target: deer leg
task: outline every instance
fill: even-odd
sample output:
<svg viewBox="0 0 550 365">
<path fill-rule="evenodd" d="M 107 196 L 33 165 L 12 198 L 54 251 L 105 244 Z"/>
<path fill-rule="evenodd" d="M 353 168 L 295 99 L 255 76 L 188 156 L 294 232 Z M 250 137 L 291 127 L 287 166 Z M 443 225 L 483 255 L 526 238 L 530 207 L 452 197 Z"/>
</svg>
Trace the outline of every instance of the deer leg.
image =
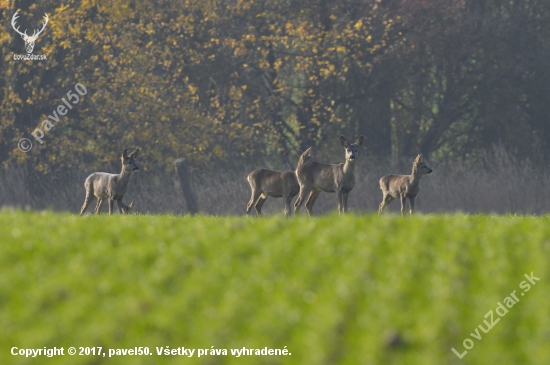
<svg viewBox="0 0 550 365">
<path fill-rule="evenodd" d="M 312 216 L 313 214 L 312 208 L 318 196 L 320 195 L 321 191 L 319 191 L 313 190 L 309 195 L 308 199 L 305 205 L 308 212 L 309 216 Z"/>
<path fill-rule="evenodd" d="M 258 200 L 262 193 L 261 191 L 254 189 L 252 189 L 252 195 L 250 200 L 247 206 L 247 210 L 245 214 L 250 215 L 252 208 Z"/>
<path fill-rule="evenodd" d="M 338 207 L 339 215 L 342 215 L 344 212 L 343 196 L 343 192 L 342 189 L 338 189 L 337 191 L 338 197 Z"/>
<path fill-rule="evenodd" d="M 93 193 L 90 188 L 88 191 L 87 189 L 85 201 L 81 209 L 80 215 L 83 215 L 86 210 L 93 199 L 94 197 Z"/>
<path fill-rule="evenodd" d="M 119 214 L 123 214 L 127 213 L 125 208 L 127 207 L 122 203 L 122 198 L 116 200 L 119 212 Z"/>
<path fill-rule="evenodd" d="M 383 212 L 384 207 L 390 203 L 394 198 L 389 194 L 387 194 L 383 196 L 383 200 L 379 206 L 379 210 L 378 215 L 380 216 Z"/>
<path fill-rule="evenodd" d="M 98 200 L 95 208 L 94 211 L 95 214 L 99 214 L 100 211 L 103 203 L 103 200 L 102 199 L 98 197 Z"/>
<path fill-rule="evenodd" d="M 294 210 L 295 214 L 298 214 L 306 196 L 309 196 L 312 190 L 313 189 L 302 186 L 300 188 L 300 192 L 297 199 L 294 204 Z"/>
<path fill-rule="evenodd" d="M 291 193 L 286 192 L 283 194 L 284 206 L 284 212 L 286 217 L 290 217 L 291 213 L 291 206 L 290 208 L 291 201 L 293 197 Z"/>
<path fill-rule="evenodd" d="M 260 217 L 262 216 L 261 211 L 261 209 L 266 200 L 267 200 L 268 196 L 262 193 L 258 199 L 255 205 L 256 206 L 254 206 L 258 216 Z"/>
<path fill-rule="evenodd" d="M 343 193 L 343 199 L 344 213 L 348 213 L 347 212 L 348 201 L 349 191 L 345 193 Z"/>
<path fill-rule="evenodd" d="M 402 194 L 404 195 L 401 195 L 400 200 L 401 198 L 401 215 L 404 216 L 404 212 L 406 203 L 406 195 Z"/>
<path fill-rule="evenodd" d="M 298 194 L 298 198 L 294 203 L 294 214 L 298 214 L 300 213 L 300 209 L 305 202 L 307 202 L 306 197 L 308 197 L 308 201 L 313 190 L 311 187 L 301 186 L 300 187 L 300 193 Z"/>
<path fill-rule="evenodd" d="M 409 198 L 410 206 L 410 214 L 411 216 L 414 212 L 414 209 L 415 197 L 411 197 Z"/>
<path fill-rule="evenodd" d="M 114 200 L 110 198 L 108 200 L 109 215 L 111 215 L 113 210 Z"/>
</svg>

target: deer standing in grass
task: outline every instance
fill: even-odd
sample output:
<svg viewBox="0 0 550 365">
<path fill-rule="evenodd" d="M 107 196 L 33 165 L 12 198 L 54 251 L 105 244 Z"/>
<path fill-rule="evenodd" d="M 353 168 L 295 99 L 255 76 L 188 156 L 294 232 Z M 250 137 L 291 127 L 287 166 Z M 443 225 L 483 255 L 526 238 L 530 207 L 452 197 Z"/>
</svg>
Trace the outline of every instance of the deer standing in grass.
<svg viewBox="0 0 550 365">
<path fill-rule="evenodd" d="M 354 185 L 355 179 L 355 163 L 359 153 L 359 148 L 363 143 L 363 136 L 361 136 L 351 145 L 344 136 L 340 136 L 341 143 L 345 150 L 345 163 L 335 164 L 322 163 L 314 161 L 306 163 L 298 167 L 296 171 L 298 182 L 300 186 L 300 192 L 298 198 L 295 203 L 295 213 L 299 212 L 301 206 L 307 196 L 306 208 L 310 217 L 312 214 L 312 207 L 321 192 L 336 192 L 338 195 L 338 210 L 341 215 L 347 211 L 347 206 L 348 196 Z"/>
<path fill-rule="evenodd" d="M 383 208 L 396 198 L 400 198 L 401 202 L 401 214 L 404 215 L 406 200 L 408 198 L 410 202 L 410 214 L 412 215 L 414 211 L 414 204 L 416 196 L 418 195 L 420 190 L 419 187 L 420 180 L 423 175 L 431 174 L 433 170 L 424 163 L 422 154 L 419 154 L 414 161 L 411 175 L 389 175 L 385 176 L 380 179 L 380 187 L 383 193 L 383 198 L 382 202 L 379 206 L 379 215 L 383 213 Z"/>
<path fill-rule="evenodd" d="M 248 204 L 246 213 L 250 215 L 253 205 L 258 216 L 261 216 L 261 209 L 268 197 L 283 197 L 284 209 L 286 217 L 290 216 L 291 212 L 290 204 L 292 199 L 299 193 L 300 188 L 294 171 L 282 172 L 265 169 L 259 169 L 250 173 L 247 178 L 251 188 L 252 193 L 251 198 Z M 310 152 L 311 147 L 304 152 L 300 155 L 297 167 L 301 166 L 302 164 L 311 160 Z"/>
<path fill-rule="evenodd" d="M 98 200 L 94 213 L 98 215 L 104 200 L 108 200 L 109 208 L 109 214 L 112 214 L 114 201 L 116 201 L 119 209 L 119 213 L 129 213 L 133 207 L 135 200 L 128 206 L 124 205 L 122 200 L 126 192 L 128 183 L 132 173 L 140 169 L 135 162 L 140 149 L 137 149 L 128 155 L 126 148 L 121 156 L 122 164 L 122 170 L 120 174 L 114 174 L 102 172 L 97 172 L 89 175 L 85 182 L 86 196 L 85 201 L 81 209 L 80 216 L 84 213 L 95 196 Z"/>
</svg>

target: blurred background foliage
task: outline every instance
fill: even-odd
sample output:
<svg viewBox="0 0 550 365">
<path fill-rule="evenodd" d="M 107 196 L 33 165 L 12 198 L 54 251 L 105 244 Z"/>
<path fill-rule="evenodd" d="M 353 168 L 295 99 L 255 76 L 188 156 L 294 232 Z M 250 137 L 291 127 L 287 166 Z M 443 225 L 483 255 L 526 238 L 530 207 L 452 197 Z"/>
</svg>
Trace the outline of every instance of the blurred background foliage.
<svg viewBox="0 0 550 365">
<path fill-rule="evenodd" d="M 541 0 L 428 0 L 248 0 L 78 0 L 52 1 L 7 0 L 0 2 L 0 68 L 0 162 L 6 167 L 22 165 L 45 173 L 78 167 L 90 170 L 113 163 L 124 148 L 141 147 L 144 169 L 172 168 L 173 157 L 186 157 L 194 169 L 213 169 L 253 163 L 289 167 L 295 162 L 294 149 L 315 146 L 317 158 L 334 160 L 339 133 L 354 139 L 363 133 L 368 154 L 377 158 L 398 158 L 422 152 L 427 156 L 439 160 L 474 158 L 496 143 L 522 158 L 541 159 L 550 154 L 549 45 L 550 2 Z M 41 146 L 29 134 L 47 118 L 76 83 L 84 84 L 89 92 L 45 137 Z M 19 9 L 22 29 L 37 29 L 45 12 L 49 15 L 49 23 L 37 42 L 33 54 L 47 54 L 47 61 L 15 61 L 12 54 L 24 54 L 24 42 L 11 27 L 11 17 Z M 33 140 L 33 150 L 25 155 L 16 146 L 23 136 Z"/>
</svg>

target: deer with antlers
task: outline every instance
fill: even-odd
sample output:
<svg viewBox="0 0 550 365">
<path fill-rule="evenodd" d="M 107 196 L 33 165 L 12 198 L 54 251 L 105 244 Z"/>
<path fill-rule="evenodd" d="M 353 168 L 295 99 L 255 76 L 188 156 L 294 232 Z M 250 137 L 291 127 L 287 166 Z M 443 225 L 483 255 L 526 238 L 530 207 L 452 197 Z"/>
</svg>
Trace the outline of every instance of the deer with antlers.
<svg viewBox="0 0 550 365">
<path fill-rule="evenodd" d="M 38 31 L 34 29 L 32 36 L 27 35 L 27 29 L 23 32 L 19 31 L 19 26 L 16 27 L 16 20 L 19 18 L 18 11 L 12 16 L 12 21 L 11 23 L 14 30 L 19 34 L 20 34 L 25 43 L 26 52 L 29 54 L 32 53 L 36 40 L 38 37 L 44 30 L 49 20 L 48 15 L 45 13 L 42 29 Z"/>
</svg>

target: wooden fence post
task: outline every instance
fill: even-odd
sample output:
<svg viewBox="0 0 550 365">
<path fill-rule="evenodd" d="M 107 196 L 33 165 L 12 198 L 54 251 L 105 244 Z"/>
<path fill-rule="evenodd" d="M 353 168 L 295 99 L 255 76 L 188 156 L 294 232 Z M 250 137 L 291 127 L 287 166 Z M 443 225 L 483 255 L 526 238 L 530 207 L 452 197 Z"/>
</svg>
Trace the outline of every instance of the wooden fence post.
<svg viewBox="0 0 550 365">
<path fill-rule="evenodd" d="M 182 188 L 183 194 L 186 201 L 187 208 L 191 215 L 197 214 L 199 211 L 198 204 L 193 184 L 193 177 L 191 172 L 187 165 L 186 158 L 181 158 L 174 161 L 177 174 L 179 178 L 180 184 Z"/>
</svg>

